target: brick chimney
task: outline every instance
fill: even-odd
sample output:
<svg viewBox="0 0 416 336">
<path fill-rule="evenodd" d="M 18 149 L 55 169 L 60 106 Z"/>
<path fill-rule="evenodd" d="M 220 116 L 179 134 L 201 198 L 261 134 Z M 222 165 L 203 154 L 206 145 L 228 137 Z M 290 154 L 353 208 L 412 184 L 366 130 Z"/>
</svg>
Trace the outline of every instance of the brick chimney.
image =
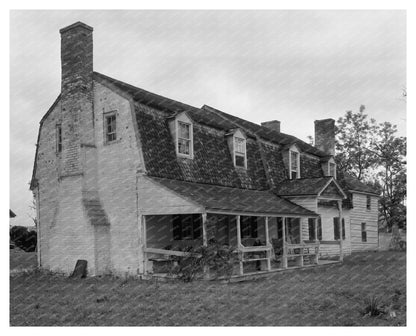
<svg viewBox="0 0 416 336">
<path fill-rule="evenodd" d="M 61 176 L 76 175 L 82 173 L 81 155 L 81 145 L 94 145 L 93 120 L 93 35 L 92 37 L 93 28 L 81 22 L 77 22 L 60 30 L 61 38 L 61 69 L 62 73 L 61 82 L 62 128 L 62 165 Z"/>
<path fill-rule="evenodd" d="M 321 120 L 315 120 L 315 147 L 326 153 L 328 155 L 334 156 L 335 152 L 335 119 L 323 119 Z"/>
<path fill-rule="evenodd" d="M 273 121 L 269 121 L 263 122 L 262 121 L 261 126 L 266 127 L 272 130 L 276 131 L 280 133 L 280 121 L 276 120 L 271 120 Z"/>
</svg>

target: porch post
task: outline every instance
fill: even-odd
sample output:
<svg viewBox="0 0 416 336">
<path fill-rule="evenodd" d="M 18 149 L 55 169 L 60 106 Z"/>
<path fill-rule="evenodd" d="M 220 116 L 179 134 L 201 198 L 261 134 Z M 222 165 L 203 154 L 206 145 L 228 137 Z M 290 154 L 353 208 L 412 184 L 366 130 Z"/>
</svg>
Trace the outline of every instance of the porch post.
<svg viewBox="0 0 416 336">
<path fill-rule="evenodd" d="M 208 245 L 207 232 L 206 222 L 207 220 L 207 213 L 202 213 L 202 228 L 203 242 L 203 246 L 207 246 Z"/>
<path fill-rule="evenodd" d="M 206 223 L 207 221 L 207 213 L 202 213 L 202 230 L 203 242 L 203 246 L 208 246 L 207 231 Z M 204 265 L 203 270 L 205 280 L 209 278 L 209 267 L 208 265 Z"/>
<path fill-rule="evenodd" d="M 145 276 L 148 272 L 148 256 L 146 251 L 147 245 L 147 236 L 146 221 L 146 217 L 145 215 L 141 215 L 140 218 L 141 218 L 142 228 L 142 235 L 143 255 L 143 274 L 145 274 Z"/>
<path fill-rule="evenodd" d="M 239 274 L 242 275 L 243 275 L 243 263 L 242 258 L 243 260 L 243 255 L 241 249 L 240 249 L 242 244 L 241 243 L 241 231 L 240 226 L 241 228 L 240 221 L 240 215 L 237 215 L 236 217 L 237 235 L 237 243 L 239 254 L 238 252 L 239 258 Z"/>
<path fill-rule="evenodd" d="M 342 230 L 342 215 L 343 217 L 342 208 L 342 201 L 338 201 L 339 217 L 339 235 L 340 239 L 339 241 L 340 251 L 340 255 L 339 260 L 342 261 L 343 261 L 343 247 Z"/>
<path fill-rule="evenodd" d="M 288 267 L 287 262 L 287 257 L 286 238 L 286 217 L 282 217 L 282 233 L 283 247 L 282 262 L 282 266 L 283 268 L 287 268 Z"/>
<path fill-rule="evenodd" d="M 318 218 L 315 218 L 314 223 L 314 238 L 315 244 L 319 244 L 318 239 L 317 234 L 317 232 Z M 318 247 L 315 247 L 315 252 L 316 252 L 314 260 L 315 264 L 318 264 L 319 259 L 319 245 L 318 246 Z"/>
<path fill-rule="evenodd" d="M 266 246 L 270 246 L 269 237 L 269 232 L 268 219 L 269 219 L 266 215 L 265 220 L 265 230 Z M 271 271 L 271 252 L 269 249 L 266 253 L 267 257 L 267 270 L 270 271 Z"/>
</svg>

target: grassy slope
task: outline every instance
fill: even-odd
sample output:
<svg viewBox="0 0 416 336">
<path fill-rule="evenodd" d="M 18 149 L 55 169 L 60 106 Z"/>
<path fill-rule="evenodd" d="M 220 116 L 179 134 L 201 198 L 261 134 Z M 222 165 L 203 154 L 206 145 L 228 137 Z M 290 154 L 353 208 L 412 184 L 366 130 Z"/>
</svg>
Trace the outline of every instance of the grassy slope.
<svg viewBox="0 0 416 336">
<path fill-rule="evenodd" d="M 381 252 L 379 253 L 360 253 L 347 258 L 343 264 L 272 274 L 266 278 L 253 281 L 227 284 L 215 282 L 202 282 L 188 283 L 127 280 L 108 278 L 93 278 L 78 280 L 37 272 L 22 274 L 10 278 L 10 317 L 11 325 L 211 325 L 406 325 L 406 258 L 404 253 L 394 252 Z M 362 316 L 360 312 L 364 307 L 364 298 L 374 295 L 382 299 L 383 304 L 390 305 L 397 315 L 395 318 Z"/>
</svg>

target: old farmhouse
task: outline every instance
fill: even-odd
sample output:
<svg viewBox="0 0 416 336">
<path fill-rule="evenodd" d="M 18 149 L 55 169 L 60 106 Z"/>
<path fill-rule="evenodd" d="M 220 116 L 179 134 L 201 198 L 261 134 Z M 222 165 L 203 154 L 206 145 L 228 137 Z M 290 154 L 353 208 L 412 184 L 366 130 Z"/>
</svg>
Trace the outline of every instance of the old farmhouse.
<svg viewBox="0 0 416 336">
<path fill-rule="evenodd" d="M 334 119 L 315 120 L 315 147 L 280 131 L 280 122 L 275 120 L 258 125 L 206 105 L 197 108 L 146 91 L 93 71 L 93 29 L 84 23 L 78 22 L 60 30 L 61 38 L 62 81 L 60 94 L 40 122 L 31 186 L 37 205 L 39 267 L 70 274 L 79 258 L 88 261 L 88 275 L 110 274 L 148 275 L 157 273 L 175 257 L 181 257 L 189 247 L 208 244 L 210 239 L 235 248 L 239 258 L 234 271 L 238 274 L 312 265 L 357 251 L 376 250 L 378 246 L 378 196 L 371 188 L 340 172 L 334 159 Z M 207 231 L 208 223 L 216 229 L 210 237 Z"/>
</svg>

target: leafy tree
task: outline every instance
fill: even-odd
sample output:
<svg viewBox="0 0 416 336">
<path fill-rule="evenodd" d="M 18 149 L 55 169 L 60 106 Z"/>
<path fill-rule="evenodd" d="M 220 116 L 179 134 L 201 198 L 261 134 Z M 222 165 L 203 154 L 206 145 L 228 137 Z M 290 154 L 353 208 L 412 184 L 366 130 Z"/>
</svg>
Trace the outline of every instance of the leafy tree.
<svg viewBox="0 0 416 336">
<path fill-rule="evenodd" d="M 366 183 L 372 184 L 381 194 L 380 203 L 380 220 L 390 229 L 395 224 L 404 228 L 406 224 L 406 207 L 404 203 L 406 199 L 406 137 L 397 137 L 397 127 L 388 122 L 377 124 L 374 119 L 369 119 L 364 112 L 366 107 L 362 104 L 358 112 L 347 111 L 344 117 L 339 118 L 336 126 L 336 158 L 339 168 L 343 171 Z"/>
<path fill-rule="evenodd" d="M 368 174 L 370 169 L 374 167 L 376 163 L 376 157 L 374 153 L 371 149 L 373 144 L 377 126 L 374 119 L 368 120 L 368 116 L 364 114 L 365 106 L 361 105 L 358 113 L 354 113 L 351 111 L 347 111 L 344 117 L 338 119 L 335 132 L 336 134 L 336 154 L 335 158 L 341 171 L 347 172 L 359 180 L 363 180 L 369 177 Z"/>
</svg>

